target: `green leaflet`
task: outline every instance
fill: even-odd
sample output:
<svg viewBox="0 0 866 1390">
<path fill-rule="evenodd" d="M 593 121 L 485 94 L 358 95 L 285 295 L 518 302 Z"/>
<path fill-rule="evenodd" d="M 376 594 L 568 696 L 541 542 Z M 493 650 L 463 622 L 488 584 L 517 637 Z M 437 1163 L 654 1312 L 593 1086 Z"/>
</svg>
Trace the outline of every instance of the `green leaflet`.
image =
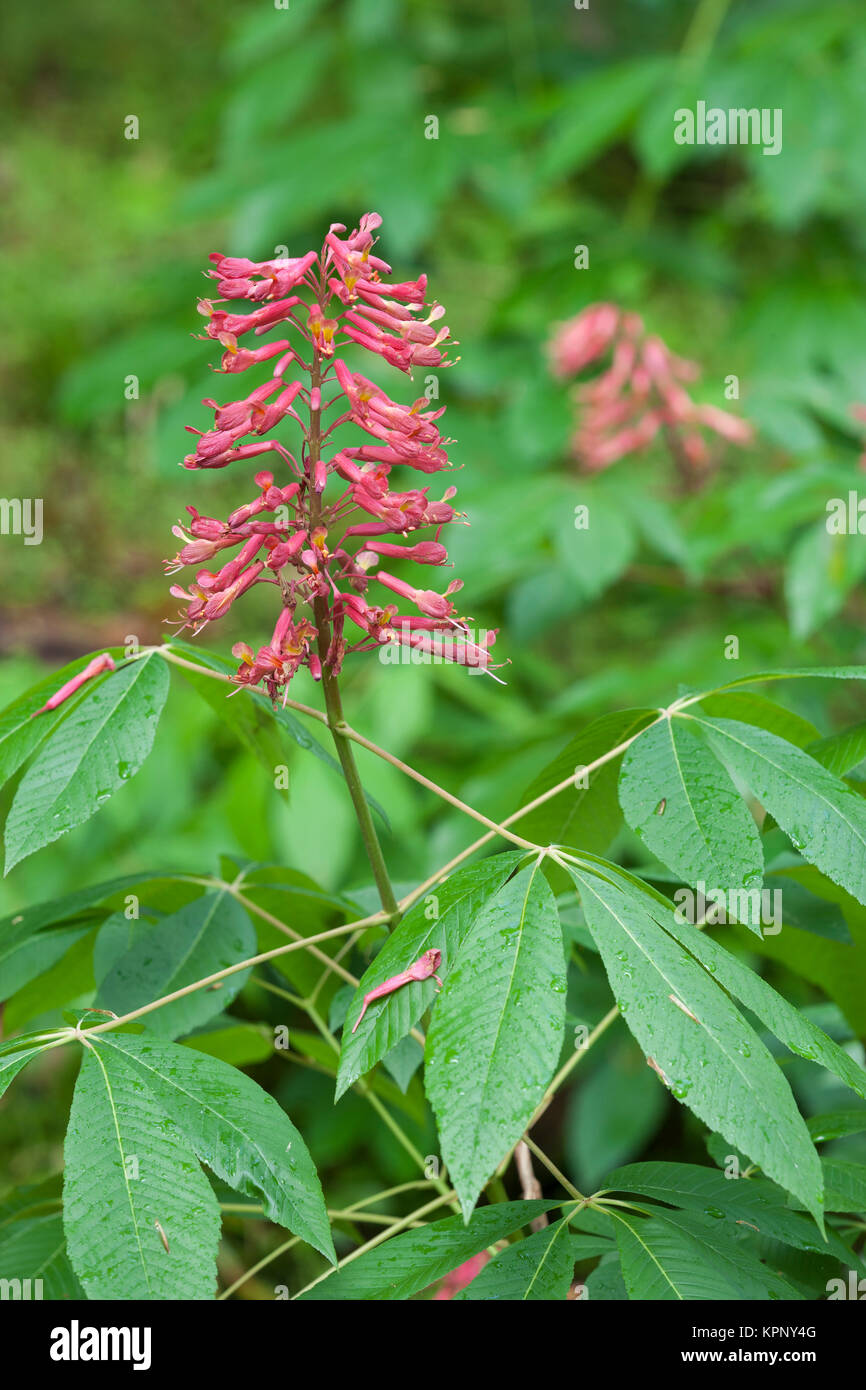
<svg viewBox="0 0 866 1390">
<path fill-rule="evenodd" d="M 186 881 L 182 875 L 170 876 L 154 872 L 129 875 L 85 888 L 59 899 L 26 907 L 0 920 L 0 940 L 4 941 L 21 939 L 34 934 L 46 926 L 61 923 L 70 923 L 90 908 L 103 903 L 127 889 L 134 889 L 143 885 L 185 885 Z M 194 895 L 200 894 L 200 885 L 196 884 L 191 888 Z"/>
<path fill-rule="evenodd" d="M 828 1211 L 851 1212 L 866 1215 L 866 1165 L 841 1159 L 828 1158 L 823 1160 L 823 1166 L 826 1189 L 826 1207 Z"/>
<path fill-rule="evenodd" d="M 736 689 L 743 685 L 787 679 L 807 679 L 811 678 L 843 680 L 866 680 L 866 665 L 861 666 L 845 666 L 806 668 L 785 668 L 757 673 L 728 682 L 711 692 L 714 695 L 723 691 Z"/>
<path fill-rule="evenodd" d="M 803 749 L 819 737 L 818 730 L 810 721 L 780 705 L 759 693 L 748 691 L 728 691 L 703 698 L 696 710 L 711 718 L 731 718 L 766 729 Z"/>
<path fill-rule="evenodd" d="M 363 976 L 348 1009 L 343 1030 L 336 1099 L 389 1052 L 410 1032 L 435 997 L 437 987 L 432 979 L 407 985 L 371 1005 L 354 1035 L 350 1029 L 361 1010 L 365 993 L 408 967 L 430 948 L 442 950 L 441 977 L 450 969 L 468 926 L 487 898 L 496 892 L 525 855 L 519 851 L 500 854 L 456 872 L 412 908 L 383 946 Z"/>
<path fill-rule="evenodd" d="M 584 1284 L 585 1296 L 588 1301 L 628 1301 L 628 1295 L 623 1278 L 620 1261 L 617 1257 L 601 1261 L 597 1267 L 586 1277 Z"/>
<path fill-rule="evenodd" d="M 621 815 L 616 793 L 617 779 L 617 760 L 612 760 L 584 778 L 586 787 L 574 784 L 521 819 L 519 825 L 520 835 L 539 844 L 563 844 L 604 852 L 621 824 Z M 609 714 L 593 721 L 565 746 L 560 754 L 540 772 L 521 797 L 521 805 L 526 805 L 570 776 L 574 779 L 578 771 L 637 733 L 658 716 L 655 710 L 634 709 Z"/>
<path fill-rule="evenodd" d="M 537 862 L 517 875 L 483 906 L 472 922 L 433 1011 L 425 1049 L 425 1087 L 437 1119 L 443 1157 L 467 1219 L 499 1160 L 519 1139 L 553 1075 L 561 1052 L 565 1015 L 565 975 L 562 933 L 552 893 Z"/>
<path fill-rule="evenodd" d="M 698 719 L 718 753 L 746 783 L 787 834 L 801 854 L 860 901 L 866 903 L 866 800 L 806 753 L 769 732 L 731 720 Z"/>
<path fill-rule="evenodd" d="M 68 1260 L 62 1216 L 60 1212 L 15 1221 L 0 1234 L 0 1280 L 41 1280 L 40 1296 L 52 1300 L 81 1299 L 85 1294 Z"/>
<path fill-rule="evenodd" d="M 423 1062 L 423 1050 L 417 1039 L 406 1035 L 382 1060 L 383 1066 L 395 1082 L 401 1092 L 405 1094 L 414 1075 Z"/>
<path fill-rule="evenodd" d="M 646 901 L 622 887 L 572 868 L 588 924 L 598 944 L 614 995 L 626 1022 L 645 1053 L 661 1068 L 675 1097 L 685 1102 L 703 1121 L 749 1155 L 774 1181 L 800 1197 L 821 1225 L 822 1178 L 818 1157 L 787 1083 L 767 1049 L 716 980 L 657 924 Z"/>
<path fill-rule="evenodd" d="M 757 974 L 703 931 L 678 921 L 674 911 L 667 912 L 648 896 L 643 904 L 645 910 L 708 971 L 714 980 L 755 1014 L 791 1052 L 807 1060 L 817 1062 L 835 1075 L 860 1096 L 866 1098 L 866 1071 L 841 1047 L 799 1010 L 790 1004 Z M 627 884 L 625 891 L 633 893 L 631 886 Z"/>
<path fill-rule="evenodd" d="M 43 1050 L 43 1044 L 40 1043 L 17 1051 L 4 1053 L 0 1058 L 0 1097 L 4 1093 L 15 1077 L 33 1057 Z M 14 1041 L 21 1041 L 21 1038 Z"/>
<path fill-rule="evenodd" d="M 135 936 L 130 948 L 113 963 L 98 989 L 97 1006 L 122 1015 L 256 954 L 256 934 L 244 909 L 226 892 L 207 894 L 154 924 L 142 920 L 134 924 Z M 204 988 L 166 1005 L 145 1017 L 147 1030 L 167 1038 L 187 1033 L 222 1011 L 237 994 L 249 977 L 249 971 L 240 971 L 221 981 L 219 990 Z"/>
<path fill-rule="evenodd" d="M 21 940 L 11 933 L 5 941 L 0 941 L 0 998 L 7 1000 L 36 977 L 42 975 L 63 958 L 75 943 L 85 937 L 91 929 L 91 925 L 86 923 L 81 926 L 69 926 L 32 936 L 25 934 Z"/>
<path fill-rule="evenodd" d="M 575 1237 L 571 1236 L 567 1217 L 510 1245 L 485 1266 L 466 1288 L 455 1296 L 455 1301 L 552 1301 L 565 1299 L 573 1277 L 575 1261 Z"/>
<path fill-rule="evenodd" d="M 262 1199 L 267 1216 L 303 1238 L 332 1262 L 337 1262 L 318 1174 L 302 1137 L 278 1103 L 253 1080 L 226 1063 L 177 1044 L 140 1036 L 108 1032 L 99 1038 L 98 1048 L 119 1050 L 176 1125 L 200 1160 L 233 1189 Z"/>
<path fill-rule="evenodd" d="M 556 1202 L 529 1200 L 496 1204 L 476 1210 L 467 1225 L 460 1216 L 453 1216 L 400 1234 L 329 1275 L 301 1296 L 299 1301 L 404 1300 L 430 1285 L 488 1246 L 527 1224 L 535 1217 L 556 1207 Z"/>
<path fill-rule="evenodd" d="M 6 874 L 17 863 L 86 820 L 137 771 L 151 749 L 157 725 L 167 695 L 169 680 L 164 661 L 150 654 L 114 672 L 93 686 L 47 739 L 19 782 L 6 823 Z"/>
<path fill-rule="evenodd" d="M 214 1193 L 179 1128 L 155 1102 L 153 1093 L 118 1050 L 98 1046 L 85 1054 L 75 1089 L 66 1137 L 63 1216 L 69 1259 L 89 1299 L 159 1300 L 172 1299 L 192 1300 L 213 1299 L 216 1286 L 216 1256 L 221 1217 Z M 169 1249 L 165 1249 L 159 1230 L 164 1233 Z"/>
<path fill-rule="evenodd" d="M 756 823 L 725 770 L 704 742 L 684 723 L 671 718 L 660 721 L 641 734 L 624 755 L 619 784 L 619 798 L 626 820 L 651 851 L 688 884 L 702 882 L 711 889 L 761 888 L 763 876 L 763 853 Z M 760 923 L 749 924 L 760 935 Z"/>
<path fill-rule="evenodd" d="M 743 1300 L 766 1301 L 772 1297 L 794 1300 L 802 1297 L 794 1287 L 768 1269 L 709 1218 L 681 1212 L 655 1212 L 645 1218 L 629 1211 L 613 1213 L 616 1238 L 620 1253 L 623 1276 L 630 1299 L 642 1301 Z"/>
<path fill-rule="evenodd" d="M 856 724 L 835 734 L 814 741 L 806 746 L 806 751 L 831 772 L 841 777 L 853 770 L 866 758 L 866 721 Z"/>
<path fill-rule="evenodd" d="M 651 1161 L 632 1164 L 613 1171 L 605 1179 L 605 1191 L 635 1193 L 713 1218 L 721 1230 L 736 1235 L 751 1227 L 758 1234 L 815 1254 L 832 1254 L 849 1263 L 857 1258 L 831 1229 L 826 1232 L 826 1242 L 822 1240 L 810 1218 L 788 1208 L 786 1194 L 773 1184 L 761 1178 L 728 1179 L 716 1169 L 693 1164 Z"/>
<path fill-rule="evenodd" d="M 846 1110 L 831 1112 L 812 1117 L 807 1122 L 809 1129 L 815 1143 L 824 1142 L 866 1131 L 866 1109 Z"/>
</svg>

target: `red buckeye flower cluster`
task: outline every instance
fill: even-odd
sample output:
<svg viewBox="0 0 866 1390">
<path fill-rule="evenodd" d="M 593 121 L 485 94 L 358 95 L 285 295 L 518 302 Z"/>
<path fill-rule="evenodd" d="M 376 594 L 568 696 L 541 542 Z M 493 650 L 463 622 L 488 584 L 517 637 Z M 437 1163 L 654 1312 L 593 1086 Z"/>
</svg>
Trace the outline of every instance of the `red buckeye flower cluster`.
<svg viewBox="0 0 866 1390">
<path fill-rule="evenodd" d="M 713 405 L 695 403 L 683 385 L 699 376 L 698 366 L 674 355 L 659 337 L 647 334 L 641 317 L 607 303 L 593 304 L 557 329 L 550 346 L 551 369 L 559 377 L 572 376 L 609 358 L 609 365 L 592 382 L 577 387 L 576 398 L 582 409 L 580 424 L 572 439 L 573 452 L 588 471 L 601 471 L 628 454 L 646 449 L 660 431 L 664 430 L 689 469 L 700 470 L 709 462 L 709 450 L 701 432 L 703 428 L 736 445 L 747 445 L 753 437 L 749 423 Z"/>
<path fill-rule="evenodd" d="M 243 642 L 232 649 L 241 662 L 235 680 L 245 687 L 263 685 L 275 700 L 302 664 L 318 679 L 325 669 L 336 676 L 346 653 L 396 642 L 419 653 L 418 659 L 441 659 L 487 670 L 495 632 L 475 642 L 450 598 L 463 585 L 455 578 L 441 592 L 397 578 L 385 567 L 395 560 L 440 568 L 449 560 L 440 533 L 459 516 L 452 505 L 453 485 L 432 498 L 430 485 L 406 487 L 406 469 L 429 476 L 451 468 L 438 422 L 445 408 L 433 409 L 425 396 L 408 406 L 394 401 L 369 378 L 351 370 L 340 354 L 355 345 L 411 376 L 414 368 L 444 368 L 450 336 L 439 305 L 426 306 L 426 279 L 389 284 L 390 266 L 373 251 L 381 217 L 369 212 L 349 235 L 341 224 L 332 225 L 319 252 L 261 262 L 211 255 L 219 298 L 200 300 L 199 310 L 207 320 L 206 335 L 224 349 L 218 372 L 232 375 L 268 362 L 271 375 L 237 402 L 203 402 L 214 410 L 214 427 L 199 436 L 183 467 L 212 470 L 270 453 L 272 469 L 255 473 L 258 494 L 223 520 L 203 516 L 190 505 L 191 522 L 173 528 L 183 545 L 167 570 L 201 565 L 187 591 L 177 584 L 171 591 L 186 604 L 181 625 L 196 631 L 220 617 L 253 585 L 271 584 L 279 591 L 280 609 L 270 642 L 256 651 Z M 300 431 L 301 445 L 296 455 L 273 432 L 289 418 Z M 332 436 L 345 425 L 375 441 L 338 445 Z M 223 305 L 239 299 L 253 304 L 251 312 L 231 313 Z M 283 336 L 253 347 L 254 340 L 276 331 Z M 401 612 L 394 597 L 414 610 Z M 213 567 L 226 551 L 234 556 Z"/>
</svg>

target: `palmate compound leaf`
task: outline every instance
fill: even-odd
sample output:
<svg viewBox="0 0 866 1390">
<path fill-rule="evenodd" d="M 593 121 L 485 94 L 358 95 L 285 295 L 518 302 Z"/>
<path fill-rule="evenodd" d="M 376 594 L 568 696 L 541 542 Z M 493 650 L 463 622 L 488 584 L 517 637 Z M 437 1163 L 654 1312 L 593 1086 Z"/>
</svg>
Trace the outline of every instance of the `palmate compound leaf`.
<svg viewBox="0 0 866 1390">
<path fill-rule="evenodd" d="M 151 750 L 157 726 L 168 691 L 169 677 L 164 661 L 149 654 L 117 670 L 93 686 L 49 736 L 19 782 L 6 823 L 6 873 L 21 860 L 88 819 L 120 787 L 136 773 Z"/>
<path fill-rule="evenodd" d="M 256 933 L 245 911 L 228 892 L 219 892 L 202 896 L 154 924 L 142 920 L 124 925 L 136 929 L 131 946 L 116 960 L 100 984 L 96 1005 L 122 1015 L 256 954 Z M 222 981 L 219 989 L 202 989 L 181 998 L 146 1016 L 147 1029 L 168 1039 L 190 1031 L 225 1009 L 249 977 L 249 971 L 240 971 Z"/>
<path fill-rule="evenodd" d="M 767 731 L 734 720 L 701 718 L 691 715 L 702 726 L 719 757 L 745 782 L 804 857 L 860 901 L 866 904 L 866 799 L 805 752 Z"/>
<path fill-rule="evenodd" d="M 561 1050 L 565 1017 L 565 967 L 562 931 L 553 895 L 537 862 L 513 877 L 482 907 L 467 931 L 456 962 L 434 1007 L 425 1048 L 425 1086 L 436 1116 L 444 1159 L 467 1220 L 482 1189 L 505 1153 L 518 1141 L 553 1075 Z"/>
<path fill-rule="evenodd" d="M 220 1211 L 211 1187 L 184 1135 L 154 1098 L 153 1092 L 118 1049 L 102 1047 L 95 1039 L 85 1054 L 75 1089 L 66 1137 L 63 1213 L 69 1259 L 89 1299 L 156 1300 L 212 1300 L 216 1287 L 216 1255 L 220 1229 Z"/>
<path fill-rule="evenodd" d="M 490 1245 L 506 1237 L 559 1204 L 551 1201 L 528 1200 L 498 1203 L 476 1210 L 467 1224 L 457 1215 L 401 1233 L 328 1275 L 300 1296 L 299 1301 L 404 1300 L 435 1282 Z"/>
<path fill-rule="evenodd" d="M 302 1137 L 278 1103 L 253 1080 L 227 1063 L 171 1042 L 109 1031 L 99 1038 L 98 1048 L 119 1051 L 136 1074 L 143 1078 L 161 1108 L 172 1118 L 197 1156 L 222 1180 L 239 1192 L 262 1199 L 266 1215 L 310 1243 L 328 1259 L 336 1261 L 325 1204 L 316 1169 Z"/>
<path fill-rule="evenodd" d="M 823 1183 L 819 1158 L 785 1079 L 773 1057 L 714 976 L 660 926 L 637 891 L 572 867 L 589 929 L 597 942 L 615 998 L 626 1022 L 644 1052 L 663 1073 L 674 1096 L 687 1104 L 699 1118 L 756 1161 L 768 1176 L 802 1199 L 823 1229 L 822 1199 Z"/>
<path fill-rule="evenodd" d="M 443 979 L 451 967 L 469 925 L 486 900 L 496 893 L 525 855 L 520 851 L 501 854 L 458 871 L 419 902 L 405 916 L 362 977 L 347 1012 L 343 1030 L 336 1099 L 398 1044 L 416 1024 L 436 996 L 436 981 L 413 982 L 372 1004 L 354 1034 L 350 1031 L 362 1008 L 365 993 L 410 966 L 428 949 L 437 948 L 443 953 L 439 973 Z"/>
<path fill-rule="evenodd" d="M 722 764 L 703 740 L 685 721 L 667 718 L 646 729 L 624 754 L 619 783 L 619 799 L 627 822 L 649 848 L 668 867 L 692 885 L 702 882 L 708 888 L 726 891 L 760 889 L 763 878 L 763 856 L 759 832 L 754 819 Z M 760 935 L 760 924 L 757 920 L 752 928 Z"/>
</svg>

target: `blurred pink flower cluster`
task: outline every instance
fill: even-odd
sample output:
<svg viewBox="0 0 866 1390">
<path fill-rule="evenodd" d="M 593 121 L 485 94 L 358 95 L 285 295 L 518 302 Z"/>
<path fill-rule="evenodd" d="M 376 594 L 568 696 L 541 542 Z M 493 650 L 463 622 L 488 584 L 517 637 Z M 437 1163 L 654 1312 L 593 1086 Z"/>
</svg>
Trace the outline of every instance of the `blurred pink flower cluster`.
<svg viewBox="0 0 866 1390">
<path fill-rule="evenodd" d="M 187 590 L 176 584 L 171 591 L 186 604 L 182 625 L 196 631 L 220 617 L 252 586 L 269 583 L 279 590 L 280 611 L 270 642 L 256 651 L 243 642 L 232 649 L 241 662 L 236 679 L 242 686 L 263 685 L 274 700 L 303 664 L 319 679 L 324 665 L 336 675 L 346 653 L 396 642 L 432 657 L 488 669 L 494 632 L 476 644 L 450 598 L 462 585 L 454 579 L 440 593 L 395 576 L 385 566 L 394 560 L 440 568 L 449 558 L 440 531 L 459 516 L 452 505 L 454 486 L 431 498 L 429 488 L 393 483 L 392 469 L 432 475 L 451 468 L 438 422 L 443 413 L 422 396 L 409 406 L 392 400 L 374 381 L 350 369 L 340 352 L 358 346 L 411 376 L 413 368 L 444 368 L 450 335 L 440 305 L 426 306 L 426 279 L 389 284 L 390 266 L 373 252 L 381 217 L 370 212 L 349 235 L 342 224 L 332 225 L 319 252 L 260 262 L 214 254 L 210 258 L 219 298 L 199 301 L 208 338 L 223 348 L 219 372 L 232 375 L 269 362 L 271 375 L 235 402 L 204 401 L 214 412 L 214 428 L 198 434 L 195 450 L 182 461 L 187 469 L 213 469 L 269 454 L 283 478 L 269 470 L 255 473 L 258 493 L 224 520 L 203 516 L 189 505 L 191 521 L 173 529 L 183 545 L 167 570 L 201 566 Z M 301 447 L 296 456 L 272 432 L 288 418 L 300 429 Z M 341 426 L 353 426 L 375 442 L 338 447 L 331 438 Z M 239 299 L 253 304 L 251 312 L 231 313 L 222 305 Z M 276 329 L 286 335 L 258 346 L 242 346 Z M 227 550 L 237 553 L 217 568 L 203 568 Z M 370 595 L 373 580 L 387 592 L 381 599 Z M 401 613 L 393 595 L 418 611 Z"/>
<path fill-rule="evenodd" d="M 695 404 L 683 383 L 694 381 L 700 373 L 697 366 L 674 355 L 659 337 L 647 334 L 640 315 L 625 312 L 611 303 L 594 304 L 557 328 L 550 345 L 550 364 L 556 377 L 572 377 L 590 367 L 606 364 L 593 381 L 577 386 L 576 399 L 580 408 L 579 423 L 572 440 L 573 452 L 588 471 L 602 471 L 626 455 L 645 450 L 662 430 L 677 462 L 697 474 L 707 467 L 710 451 L 701 431 L 708 430 L 732 444 L 747 445 L 754 435 L 749 423 L 715 406 Z"/>
</svg>

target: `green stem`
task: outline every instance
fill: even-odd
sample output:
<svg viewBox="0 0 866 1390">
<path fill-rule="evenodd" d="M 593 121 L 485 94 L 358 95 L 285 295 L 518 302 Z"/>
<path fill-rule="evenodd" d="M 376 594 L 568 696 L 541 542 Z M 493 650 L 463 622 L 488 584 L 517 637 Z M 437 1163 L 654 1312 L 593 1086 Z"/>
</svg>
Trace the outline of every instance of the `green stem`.
<svg viewBox="0 0 866 1390">
<path fill-rule="evenodd" d="M 680 57 L 684 65 L 693 64 L 697 69 L 706 62 L 730 5 L 730 0 L 702 0 L 696 10 L 681 47 Z"/>
</svg>

